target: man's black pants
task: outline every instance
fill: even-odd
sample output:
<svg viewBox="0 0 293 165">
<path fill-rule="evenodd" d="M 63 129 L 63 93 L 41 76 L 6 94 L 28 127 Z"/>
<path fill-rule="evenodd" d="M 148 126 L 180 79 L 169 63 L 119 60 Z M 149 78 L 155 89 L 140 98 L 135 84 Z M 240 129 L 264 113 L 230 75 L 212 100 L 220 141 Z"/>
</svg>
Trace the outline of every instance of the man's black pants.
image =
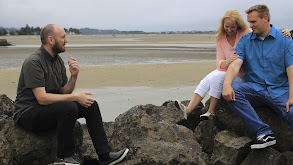
<svg viewBox="0 0 293 165">
<path fill-rule="evenodd" d="M 87 127 L 92 140 L 94 146 L 98 155 L 104 154 L 109 152 L 108 141 L 104 129 L 101 114 L 97 102 L 95 102 L 88 108 L 83 107 L 82 105 L 77 102 L 68 101 L 64 102 L 60 102 L 52 104 L 46 105 L 40 105 L 29 110 L 25 112 L 19 120 L 18 124 L 25 129 L 31 131 L 36 132 L 45 131 L 51 129 L 56 129 L 57 137 L 57 157 L 61 158 L 73 156 L 75 148 L 74 143 L 74 133 L 75 123 L 78 118 L 84 117 L 86 120 Z"/>
</svg>

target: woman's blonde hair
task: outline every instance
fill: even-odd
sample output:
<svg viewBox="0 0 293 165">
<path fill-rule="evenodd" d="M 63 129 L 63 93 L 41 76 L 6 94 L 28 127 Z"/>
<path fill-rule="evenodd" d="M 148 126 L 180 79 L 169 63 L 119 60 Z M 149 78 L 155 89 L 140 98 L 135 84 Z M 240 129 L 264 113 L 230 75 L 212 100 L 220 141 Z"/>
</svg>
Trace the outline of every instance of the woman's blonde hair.
<svg viewBox="0 0 293 165">
<path fill-rule="evenodd" d="M 217 31 L 216 40 L 217 41 L 225 34 L 224 25 L 224 21 L 227 19 L 229 19 L 233 21 L 237 24 L 238 29 L 236 30 L 242 31 L 248 29 L 249 29 L 249 28 L 245 22 L 244 21 L 241 15 L 237 10 L 233 9 L 229 10 L 228 10 L 221 19 L 220 25 Z"/>
</svg>

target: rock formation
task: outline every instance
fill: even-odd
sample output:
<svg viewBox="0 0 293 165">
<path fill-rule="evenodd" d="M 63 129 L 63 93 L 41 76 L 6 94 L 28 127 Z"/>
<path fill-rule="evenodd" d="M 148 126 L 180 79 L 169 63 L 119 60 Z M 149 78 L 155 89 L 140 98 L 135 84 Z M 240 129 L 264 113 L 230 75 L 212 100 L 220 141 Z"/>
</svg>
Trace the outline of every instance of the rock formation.
<svg viewBox="0 0 293 165">
<path fill-rule="evenodd" d="M 0 46 L 10 46 L 11 44 L 6 41 L 8 40 L 4 39 L 0 39 Z"/>
<path fill-rule="evenodd" d="M 14 102 L 5 95 L 0 95 L 0 158 L 0 165 L 40 165 L 52 163 L 54 162 L 56 155 L 56 135 L 55 130 L 51 130 L 47 132 L 43 132 L 37 133 L 29 132 L 25 130 L 14 124 L 12 117 L 14 108 Z M 80 151 L 83 139 L 83 132 L 80 123 L 77 122 L 75 128 L 75 135 L 76 151 L 75 158 L 81 161 L 82 163 L 83 159 L 82 152 Z"/>
<path fill-rule="evenodd" d="M 234 164 L 247 165 L 253 164 L 290 165 L 293 161 L 293 147 L 291 139 L 291 132 L 287 123 L 281 118 L 277 117 L 276 113 L 270 109 L 264 107 L 256 109 L 261 119 L 271 126 L 277 138 L 277 145 L 259 150 L 250 150 L 250 144 L 254 138 L 240 119 L 233 113 L 224 100 L 221 100 L 219 104 L 215 115 L 210 120 L 200 121 L 199 115 L 207 110 L 209 104 L 198 106 L 185 121 L 181 111 L 176 109 L 173 101 L 168 101 L 159 106 L 149 104 L 135 106 L 126 112 L 118 116 L 114 122 L 108 122 L 104 124 L 110 146 L 112 151 L 117 151 L 125 147 L 129 148 L 130 150 L 124 161 L 119 164 L 126 165 L 153 164 L 183 164 L 190 165 L 221 164 L 230 165 Z M 21 161 L 34 162 L 31 164 L 43 164 L 42 160 L 49 162 L 53 159 L 55 150 L 54 131 L 41 134 L 34 134 L 23 130 L 12 124 L 10 111 L 13 110 L 13 103 L 7 98 L 2 96 L 0 102 L 0 136 L 5 138 L 0 138 L 0 164 L 17 164 Z M 85 165 L 94 165 L 98 164 L 98 159 L 85 125 L 82 125 L 83 132 L 79 133 L 76 137 L 82 137 L 82 146 L 77 148 L 77 152 L 76 156 Z M 182 101 L 186 106 L 190 101 Z M 50 145 L 42 145 L 45 141 Z M 81 127 L 77 126 L 77 130 Z"/>
</svg>

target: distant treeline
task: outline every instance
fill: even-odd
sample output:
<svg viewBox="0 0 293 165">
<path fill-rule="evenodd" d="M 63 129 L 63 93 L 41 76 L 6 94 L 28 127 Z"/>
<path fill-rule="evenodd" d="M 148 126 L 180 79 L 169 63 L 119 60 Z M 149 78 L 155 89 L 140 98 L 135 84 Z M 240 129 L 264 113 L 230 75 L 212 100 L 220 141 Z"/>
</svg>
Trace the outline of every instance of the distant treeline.
<svg viewBox="0 0 293 165">
<path fill-rule="evenodd" d="M 216 34 L 216 31 L 175 31 L 157 32 L 153 32 L 135 31 L 121 31 L 113 29 L 109 30 L 103 30 L 87 28 L 82 28 L 78 30 L 80 30 L 81 34 L 88 35 L 106 34 L 113 34 L 111 35 L 120 34 Z"/>
<path fill-rule="evenodd" d="M 78 29 L 74 28 L 70 28 L 68 29 L 64 28 L 65 32 L 68 34 L 78 34 L 89 35 L 108 34 L 114 35 L 119 34 L 216 34 L 216 31 L 176 31 L 156 32 L 147 32 L 135 30 L 136 31 L 121 31 L 114 29 L 107 30 L 103 30 L 87 28 L 82 28 Z M 21 27 L 19 30 L 14 28 L 4 28 L 0 27 L 0 36 L 7 35 L 40 35 L 41 28 L 39 27 L 34 28 L 33 25 L 31 28 L 27 23 L 25 27 Z"/>
<path fill-rule="evenodd" d="M 41 29 L 42 28 L 38 27 L 34 28 L 33 25 L 31 28 L 27 23 L 25 27 L 21 27 L 19 30 L 12 28 L 4 28 L 0 27 L 0 36 L 7 35 L 40 35 Z M 80 33 L 79 29 L 71 28 L 68 29 L 64 28 L 64 29 L 66 33 L 75 34 L 80 34 Z"/>
<path fill-rule="evenodd" d="M 103 30 L 96 29 L 86 28 L 82 28 L 80 29 L 79 29 L 81 33 L 81 34 L 88 35 L 106 34 L 113 34 L 111 35 L 120 34 L 145 34 L 145 32 L 143 31 L 120 31 L 115 29 Z"/>
</svg>

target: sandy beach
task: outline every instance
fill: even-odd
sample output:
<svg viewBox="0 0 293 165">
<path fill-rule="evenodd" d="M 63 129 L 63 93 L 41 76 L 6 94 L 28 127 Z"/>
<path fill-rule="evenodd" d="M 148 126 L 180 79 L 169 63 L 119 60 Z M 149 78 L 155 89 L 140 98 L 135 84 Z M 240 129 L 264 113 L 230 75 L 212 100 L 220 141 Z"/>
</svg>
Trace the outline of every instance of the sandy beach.
<svg viewBox="0 0 293 165">
<path fill-rule="evenodd" d="M 186 63 L 164 64 L 129 65 L 102 66 L 88 67 L 82 67 L 80 71 L 76 88 L 87 89 L 91 89 L 107 87 L 114 87 L 118 86 L 121 87 L 142 86 L 158 88 L 178 87 L 183 86 L 192 86 L 197 85 L 202 78 L 210 72 L 216 68 L 214 62 L 195 62 L 193 63 Z M 4 69 L 0 71 L 0 75 L 1 79 L 0 84 L 0 89 L 1 93 L 8 95 L 12 99 L 14 99 L 16 95 L 16 91 L 20 69 Z M 67 70 L 68 76 L 70 75 Z"/>
<path fill-rule="evenodd" d="M 81 66 L 81 68 L 75 92 L 79 92 L 83 90 L 89 90 L 95 93 L 93 97 L 98 101 L 105 121 L 112 121 L 120 114 L 132 107 L 139 104 L 160 104 L 169 99 L 173 100 L 177 98 L 181 100 L 190 99 L 196 86 L 204 76 L 216 68 L 215 62 L 186 62 L 184 63 L 172 63 L 150 64 L 109 65 L 101 66 Z M 161 35 L 125 36 L 119 37 L 107 36 L 96 37 L 98 36 L 69 36 L 68 40 L 76 44 L 103 43 L 126 43 L 130 42 L 135 43 L 178 43 L 188 44 L 207 43 L 214 43 L 214 36 L 204 36 L 182 35 L 178 36 L 174 35 Z M 0 93 L 8 95 L 11 99 L 15 99 L 18 80 L 20 69 L 0 69 Z M 14 44 L 21 44 L 26 45 L 35 44 L 39 44 L 37 36 L 8 36 L 8 41 Z M 0 49 L 1 55 L 8 50 Z M 111 49 L 111 47 L 103 47 L 103 49 Z M 25 50 L 30 51 L 34 49 L 30 48 Z M 15 52 L 20 51 L 16 49 Z M 214 56 L 215 59 L 215 51 Z"/>
</svg>

